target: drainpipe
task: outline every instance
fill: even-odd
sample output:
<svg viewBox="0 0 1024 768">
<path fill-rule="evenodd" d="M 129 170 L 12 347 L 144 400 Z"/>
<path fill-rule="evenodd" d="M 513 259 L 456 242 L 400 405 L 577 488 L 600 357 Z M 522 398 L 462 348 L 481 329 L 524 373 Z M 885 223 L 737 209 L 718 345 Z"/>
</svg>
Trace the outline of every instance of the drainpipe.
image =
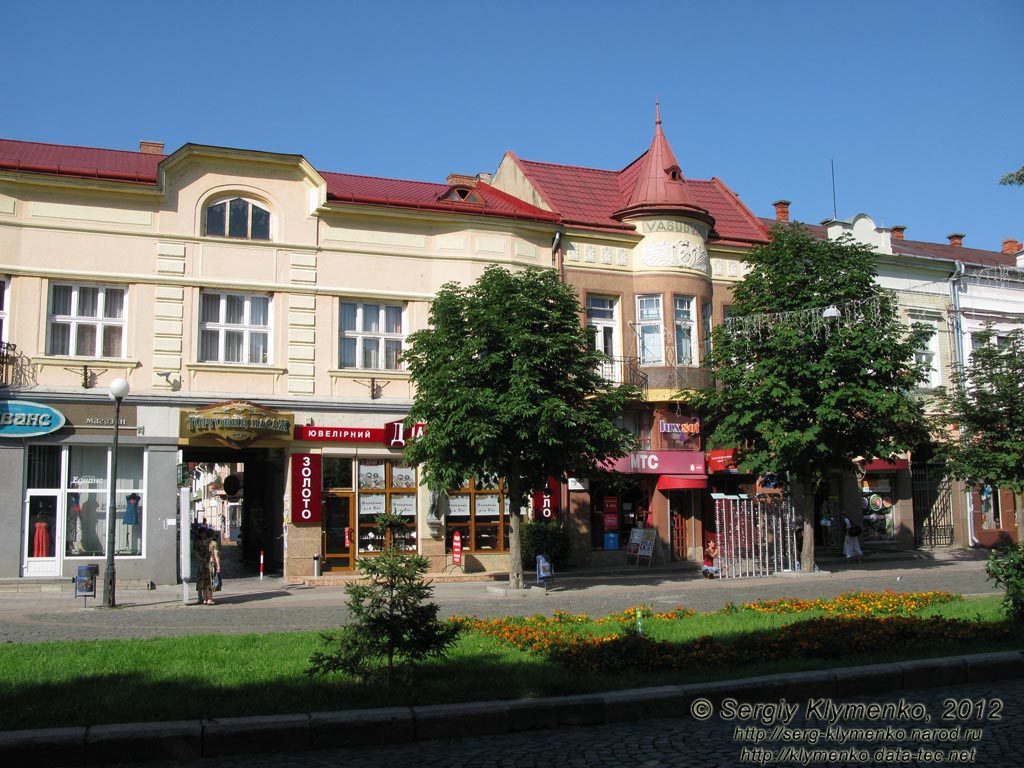
<svg viewBox="0 0 1024 768">
<path fill-rule="evenodd" d="M 551 248 L 554 256 L 556 268 L 561 282 L 565 282 L 564 264 L 562 244 L 563 232 L 559 230 L 555 232 Z"/>
<path fill-rule="evenodd" d="M 956 357 L 956 365 L 962 368 L 966 365 L 963 335 L 963 323 L 959 296 L 961 281 L 965 272 L 964 264 L 957 259 L 954 272 L 950 279 L 950 295 L 953 314 L 954 346 Z M 973 520 L 973 497 L 968 487 L 964 487 L 964 504 L 967 516 L 967 522 L 968 542 L 970 547 L 978 547 L 980 543 L 975 536 Z"/>
</svg>

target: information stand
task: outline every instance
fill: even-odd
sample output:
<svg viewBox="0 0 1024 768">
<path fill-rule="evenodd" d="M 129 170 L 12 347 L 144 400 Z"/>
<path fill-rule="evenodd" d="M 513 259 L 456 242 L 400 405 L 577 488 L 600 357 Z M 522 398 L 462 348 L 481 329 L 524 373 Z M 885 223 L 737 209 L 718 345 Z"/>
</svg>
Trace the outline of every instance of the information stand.
<svg viewBox="0 0 1024 768">
<path fill-rule="evenodd" d="M 653 557 L 654 548 L 657 541 L 657 530 L 654 528 L 633 528 L 630 533 L 630 537 L 627 544 L 627 564 L 629 564 L 631 557 L 635 557 L 635 565 L 639 566 L 641 559 L 646 558 L 648 567 L 650 567 Z"/>
</svg>

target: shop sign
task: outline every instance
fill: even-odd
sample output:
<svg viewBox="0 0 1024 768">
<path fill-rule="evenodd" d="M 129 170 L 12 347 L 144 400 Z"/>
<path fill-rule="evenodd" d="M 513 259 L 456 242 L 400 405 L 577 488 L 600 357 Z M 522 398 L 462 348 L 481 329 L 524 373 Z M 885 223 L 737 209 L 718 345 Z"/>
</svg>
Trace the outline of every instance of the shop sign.
<svg viewBox="0 0 1024 768">
<path fill-rule="evenodd" d="M 291 507 L 291 523 L 320 523 L 322 518 L 321 508 L 322 458 L 320 454 L 291 454 L 291 486 L 292 490 Z"/>
<path fill-rule="evenodd" d="M 41 436 L 57 431 L 65 425 L 65 414 L 48 406 L 27 401 L 11 400 L 0 400 L 0 438 L 17 438 Z"/>
<path fill-rule="evenodd" d="M 453 565 L 462 565 L 462 539 L 461 534 L 458 530 L 453 533 L 452 545 Z"/>
<path fill-rule="evenodd" d="M 180 425 L 180 437 L 189 441 L 201 438 L 210 438 L 235 448 L 242 448 L 260 440 L 269 440 L 275 442 L 291 442 L 294 426 L 294 414 L 287 414 L 243 401 L 236 401 L 217 404 L 192 411 L 182 411 Z"/>
<path fill-rule="evenodd" d="M 738 473 L 738 465 L 736 460 L 735 449 L 718 449 L 710 451 L 708 455 L 708 466 L 710 472 L 723 472 Z"/>
<path fill-rule="evenodd" d="M 385 424 L 385 445 L 390 448 L 395 447 L 404 448 L 407 440 L 414 439 L 422 436 L 426 425 L 422 423 L 417 423 L 411 429 L 406 430 L 404 421 L 395 421 Z"/>
<path fill-rule="evenodd" d="M 695 474 L 706 475 L 704 453 L 697 451 L 633 451 L 627 456 L 605 465 L 608 470 L 628 474 L 674 474 L 678 475 Z"/>
<path fill-rule="evenodd" d="M 699 448 L 701 425 L 699 417 L 684 416 L 668 411 L 656 411 L 656 430 L 659 436 L 660 443 L 654 446 L 672 449 L 694 449 Z"/>
<path fill-rule="evenodd" d="M 559 518 L 559 482 L 554 478 L 548 478 L 546 489 L 533 495 L 533 521 L 556 522 Z"/>
<path fill-rule="evenodd" d="M 330 427 L 308 426 L 295 426 L 294 431 L 294 440 L 299 441 L 371 443 L 378 444 L 384 443 L 385 437 L 385 430 L 381 428 L 353 427 Z"/>
</svg>

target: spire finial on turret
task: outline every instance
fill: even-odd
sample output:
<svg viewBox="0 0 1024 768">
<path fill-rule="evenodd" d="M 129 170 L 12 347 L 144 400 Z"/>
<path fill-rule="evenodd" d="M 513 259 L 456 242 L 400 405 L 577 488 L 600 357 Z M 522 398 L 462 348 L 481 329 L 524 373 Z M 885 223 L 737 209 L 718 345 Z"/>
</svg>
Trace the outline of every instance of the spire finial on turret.
<svg viewBox="0 0 1024 768">
<path fill-rule="evenodd" d="M 656 125 L 660 126 L 662 121 L 661 122 L 660 109 L 660 102 L 656 97 Z"/>
</svg>

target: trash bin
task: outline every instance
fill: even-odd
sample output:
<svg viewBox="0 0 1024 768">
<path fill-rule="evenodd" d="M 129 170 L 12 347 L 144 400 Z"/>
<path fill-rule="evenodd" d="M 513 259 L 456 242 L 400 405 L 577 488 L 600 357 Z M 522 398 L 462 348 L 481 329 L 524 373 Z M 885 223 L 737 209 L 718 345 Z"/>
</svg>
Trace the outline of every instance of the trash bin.
<svg viewBox="0 0 1024 768">
<path fill-rule="evenodd" d="M 78 575 L 75 581 L 75 597 L 82 596 L 88 596 L 95 597 L 96 593 L 96 584 L 99 571 L 99 566 L 96 564 L 79 565 L 77 570 Z"/>
<path fill-rule="evenodd" d="M 604 536 L 603 549 L 606 551 L 615 551 L 619 549 L 619 537 L 618 533 L 605 533 Z"/>
<path fill-rule="evenodd" d="M 320 555 L 316 553 L 313 557 L 313 577 L 320 577 L 321 573 Z"/>
</svg>

